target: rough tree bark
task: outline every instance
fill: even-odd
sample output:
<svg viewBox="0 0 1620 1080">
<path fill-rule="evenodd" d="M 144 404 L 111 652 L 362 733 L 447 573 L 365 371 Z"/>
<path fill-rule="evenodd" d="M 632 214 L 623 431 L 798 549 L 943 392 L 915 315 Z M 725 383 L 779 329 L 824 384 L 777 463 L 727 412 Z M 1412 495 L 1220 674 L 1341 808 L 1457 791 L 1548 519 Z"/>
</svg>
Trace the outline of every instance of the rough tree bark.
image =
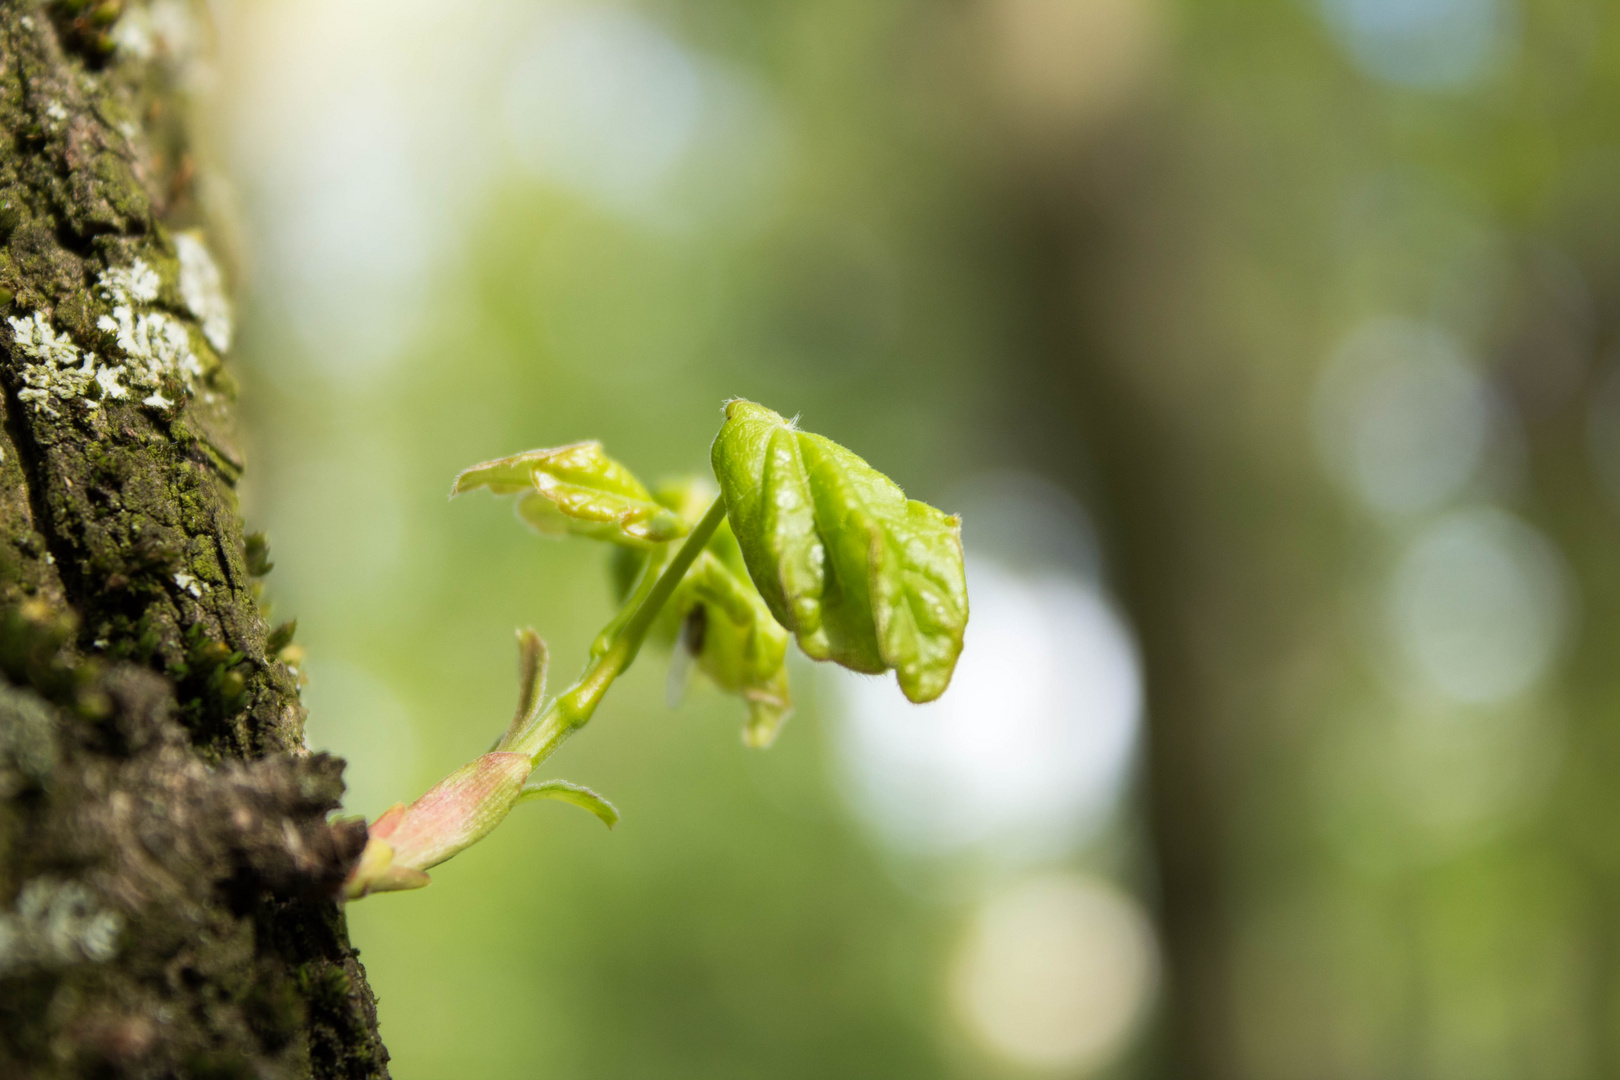
<svg viewBox="0 0 1620 1080">
<path fill-rule="evenodd" d="M 0 1 L 0 291 L 1 312 L 0 403 L 0 1076 L 367 1077 L 387 1075 L 371 994 L 331 894 L 364 841 L 363 825 L 326 822 L 341 793 L 341 761 L 304 750 L 297 686 L 257 605 L 255 577 L 267 569 L 262 547 L 246 545 L 233 487 L 243 467 L 231 439 L 233 383 L 222 361 L 230 332 L 217 281 L 200 223 L 184 120 L 182 39 L 199 37 L 202 14 L 181 4 Z"/>
</svg>

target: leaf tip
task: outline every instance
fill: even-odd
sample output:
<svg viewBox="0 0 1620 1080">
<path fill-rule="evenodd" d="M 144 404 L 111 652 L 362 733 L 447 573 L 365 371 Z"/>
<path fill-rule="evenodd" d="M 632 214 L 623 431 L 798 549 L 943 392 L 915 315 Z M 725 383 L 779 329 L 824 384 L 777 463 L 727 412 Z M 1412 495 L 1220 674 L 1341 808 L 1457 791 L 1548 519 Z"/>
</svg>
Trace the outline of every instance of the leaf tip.
<svg viewBox="0 0 1620 1080">
<path fill-rule="evenodd" d="M 599 819 L 612 831 L 620 819 L 619 811 L 611 802 L 589 788 L 558 779 L 532 782 L 524 786 L 519 796 L 519 801 L 527 801 L 535 799 L 553 799 L 570 803 L 588 811 Z"/>
<path fill-rule="evenodd" d="M 927 704 L 940 698 L 949 687 L 955 667 L 955 656 L 948 664 L 941 666 L 904 666 L 896 670 L 897 681 L 905 697 L 914 704 Z"/>
</svg>

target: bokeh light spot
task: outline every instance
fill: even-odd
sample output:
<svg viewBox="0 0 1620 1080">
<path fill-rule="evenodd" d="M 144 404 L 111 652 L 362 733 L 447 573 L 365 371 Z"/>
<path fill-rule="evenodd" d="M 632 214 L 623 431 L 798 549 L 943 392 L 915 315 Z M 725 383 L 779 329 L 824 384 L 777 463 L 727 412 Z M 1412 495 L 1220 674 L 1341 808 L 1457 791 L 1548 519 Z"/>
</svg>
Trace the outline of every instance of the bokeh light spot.
<svg viewBox="0 0 1620 1080">
<path fill-rule="evenodd" d="M 702 102 L 698 73 L 691 54 L 648 22 L 626 11 L 585 9 L 548 22 L 533 48 L 512 73 L 507 104 L 507 121 L 513 145 L 523 163 L 533 171 L 612 202 L 639 204 L 654 196 L 690 147 Z"/>
<path fill-rule="evenodd" d="M 1150 922 L 1137 901 L 1102 880 L 1065 873 L 1024 880 L 991 899 L 982 909 L 959 947 L 952 972 L 951 999 L 960 1020 L 985 1048 L 1013 1063 L 1035 1068 L 1092 1071 L 1111 1062 L 1125 1047 L 1151 1004 L 1158 982 L 1158 950 Z"/>
<path fill-rule="evenodd" d="M 943 503 L 962 514 L 971 612 L 963 652 L 949 690 L 936 702 L 920 707 L 905 701 L 891 680 L 837 673 L 845 708 L 837 729 L 841 779 L 857 811 L 883 841 L 902 853 L 930 857 L 976 854 L 1007 865 L 1064 857 L 1098 832 L 1118 805 L 1138 738 L 1142 708 L 1141 670 L 1132 631 L 1099 585 L 1103 560 L 1086 511 L 1063 489 L 1037 474 L 1007 470 L 983 473 L 963 483 Z"/>
<path fill-rule="evenodd" d="M 692 50 L 644 18 L 626 10 L 582 9 L 545 17 L 510 73 L 506 89 L 505 124 L 509 143 L 523 169 L 591 202 L 638 220 L 670 219 L 677 209 L 704 217 L 748 217 L 747 210 L 767 194 L 781 150 L 777 120 L 751 81 Z"/>
<path fill-rule="evenodd" d="M 1147 83 L 1162 45 L 1166 19 L 1159 0 L 993 0 L 988 6 L 998 79 L 1007 98 L 1021 119 L 1044 134 L 1057 135 L 1098 122 L 1118 112 Z"/>
<path fill-rule="evenodd" d="M 881 836 L 904 851 L 943 855 L 978 846 L 1002 858 L 1037 858 L 1065 852 L 1099 824 L 1117 799 L 1135 743 L 1141 708 L 1140 674 L 1134 646 L 1122 621 L 1095 589 L 1079 578 L 1054 575 L 1024 577 L 993 562 L 969 556 L 968 575 L 972 611 L 964 651 L 950 690 L 937 702 L 921 707 L 907 703 L 889 679 L 841 678 L 846 704 L 841 749 L 857 807 Z"/>
<path fill-rule="evenodd" d="M 1400 320 L 1379 319 L 1354 331 L 1329 361 L 1318 388 L 1315 406 L 1316 439 L 1327 464 L 1374 510 L 1392 516 L 1430 509 L 1455 496 L 1476 473 L 1490 432 L 1491 404 L 1484 382 L 1452 338 L 1434 326 Z"/>
<path fill-rule="evenodd" d="M 1461 89 L 1484 77 L 1501 55 L 1514 25 L 1508 0 L 1323 0 L 1324 14 L 1353 60 L 1365 73 L 1381 81 L 1400 86 L 1423 89 Z"/>
<path fill-rule="evenodd" d="M 1495 702 L 1526 690 L 1547 670 L 1565 636 L 1569 603 L 1564 571 L 1555 548 L 1540 533 L 1511 515 L 1489 506 L 1456 511 L 1427 527 L 1408 547 L 1397 566 L 1389 596 L 1389 616 L 1394 636 L 1407 660 L 1431 687 L 1455 701 L 1475 703 Z"/>
</svg>

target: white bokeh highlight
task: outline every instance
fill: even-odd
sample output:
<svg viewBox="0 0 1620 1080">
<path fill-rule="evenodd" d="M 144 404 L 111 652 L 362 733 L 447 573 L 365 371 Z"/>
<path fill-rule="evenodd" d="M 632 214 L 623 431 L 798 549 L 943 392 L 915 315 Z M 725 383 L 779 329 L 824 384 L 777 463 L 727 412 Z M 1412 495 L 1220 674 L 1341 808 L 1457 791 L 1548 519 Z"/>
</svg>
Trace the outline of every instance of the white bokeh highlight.
<svg viewBox="0 0 1620 1080">
<path fill-rule="evenodd" d="M 262 6 L 233 0 L 218 5 L 223 52 L 233 65 L 221 141 L 253 211 L 250 251 L 257 303 L 295 336 L 310 370 L 341 379 L 370 380 L 401 362 L 430 325 L 446 323 L 445 295 L 496 198 L 514 180 L 607 211 L 638 226 L 747 229 L 775 204 L 787 142 L 779 110 L 759 82 L 689 47 L 645 16 L 627 9 L 520 4 L 509 0 L 469 0 L 456 4 L 354 0 L 339 5 L 303 0 Z"/>
<path fill-rule="evenodd" d="M 970 553 L 967 564 L 971 612 L 962 656 L 950 688 L 937 702 L 918 707 L 906 701 L 889 678 L 843 677 L 844 721 L 839 730 L 843 773 L 859 813 L 884 840 L 906 853 L 944 855 L 977 849 L 1000 859 L 1031 860 L 1062 855 L 1095 832 L 1115 805 L 1126 778 L 1141 721 L 1142 691 L 1138 657 L 1129 630 L 1105 598 L 1084 578 L 1056 573 L 1021 574 Z"/>
<path fill-rule="evenodd" d="M 631 12 L 609 9 L 581 9 L 549 21 L 514 67 L 508 83 L 504 117 L 514 150 L 527 169 L 616 203 L 638 205 L 655 196 L 691 148 L 703 103 L 698 68 L 689 52 Z"/>
<path fill-rule="evenodd" d="M 1323 15 L 1343 48 L 1362 71 L 1374 79 L 1400 87 L 1427 90 L 1464 90 L 1478 83 L 1495 69 L 1513 39 L 1516 23 L 1512 0 L 1322 0 Z"/>
<path fill-rule="evenodd" d="M 625 9 L 581 8 L 555 11 L 540 20 L 519 51 L 506 81 L 503 117 L 507 143 L 523 170 L 587 201 L 631 219 L 658 226 L 685 225 L 714 215 L 752 217 L 753 204 L 768 194 L 784 146 L 780 122 L 753 80 L 687 47 L 647 19 Z"/>
<path fill-rule="evenodd" d="M 497 0 L 468 0 L 460 5 L 362 0 L 333 4 L 304 0 L 265 5 L 237 1 L 219 5 L 222 52 L 233 65 L 224 148 L 253 210 L 251 252 L 257 302 L 294 334 L 311 371 L 339 379 L 372 377 L 394 364 L 426 324 L 435 271 L 455 258 L 503 157 L 489 102 L 496 94 L 487 59 L 509 13 Z"/>
<path fill-rule="evenodd" d="M 1104 880 L 1075 874 L 1053 874 L 1022 880 L 985 902 L 958 947 L 950 978 L 951 1003 L 959 1021 L 981 1047 L 1008 1062 L 1030 1068 L 1085 1074 L 1109 1064 L 1129 1043 L 1152 1004 L 1159 981 L 1159 950 L 1151 924 L 1139 902 Z"/>
<path fill-rule="evenodd" d="M 1318 385 L 1314 407 L 1316 441 L 1327 466 L 1373 511 L 1390 516 L 1409 515 L 1437 507 L 1460 493 L 1479 469 L 1491 433 L 1492 403 L 1486 384 L 1452 337 L 1433 325 L 1395 319 L 1377 319 L 1357 328 L 1331 357 Z"/>
<path fill-rule="evenodd" d="M 1424 528 L 1402 552 L 1389 586 L 1387 612 L 1392 635 L 1412 672 L 1429 688 L 1458 703 L 1481 704 L 1503 701 L 1528 689 L 1547 672 L 1569 633 L 1571 595 L 1562 561 L 1552 544 L 1537 530 L 1499 508 L 1482 506 L 1453 511 Z"/>
</svg>

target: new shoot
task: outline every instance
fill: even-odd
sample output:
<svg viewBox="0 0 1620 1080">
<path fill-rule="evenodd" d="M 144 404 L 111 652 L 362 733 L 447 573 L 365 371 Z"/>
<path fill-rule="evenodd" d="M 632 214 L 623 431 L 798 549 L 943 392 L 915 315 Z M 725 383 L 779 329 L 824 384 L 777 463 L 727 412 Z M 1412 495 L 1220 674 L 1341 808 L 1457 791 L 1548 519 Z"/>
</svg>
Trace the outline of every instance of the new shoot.
<svg viewBox="0 0 1620 1080">
<path fill-rule="evenodd" d="M 631 666 L 648 637 L 675 644 L 718 687 L 741 698 L 748 709 L 742 739 L 750 747 L 768 747 L 791 710 L 785 663 L 790 634 L 807 656 L 865 673 L 895 671 L 901 691 L 913 702 L 932 701 L 945 691 L 960 653 L 968 610 L 958 519 L 913 499 L 855 454 L 755 403 L 734 399 L 710 453 L 718 490 L 695 478 L 649 489 L 593 441 L 532 451 L 470 467 L 456 478 L 451 496 L 482 488 L 498 495 L 515 494 L 518 517 L 545 534 L 581 536 L 610 543 L 621 608 L 592 644 L 586 669 L 569 688 L 546 700 L 546 648 L 533 630 L 519 631 L 520 689 L 517 713 L 489 752 L 456 770 L 408 806 L 398 803 L 369 825 L 367 846 L 343 887 L 346 899 L 428 885 L 428 870 L 484 837 L 521 801 L 555 798 L 582 806 L 612 827 L 619 816 L 607 799 L 562 780 L 534 780 L 531 775 L 568 737 L 588 723 L 613 682 Z"/>
</svg>

